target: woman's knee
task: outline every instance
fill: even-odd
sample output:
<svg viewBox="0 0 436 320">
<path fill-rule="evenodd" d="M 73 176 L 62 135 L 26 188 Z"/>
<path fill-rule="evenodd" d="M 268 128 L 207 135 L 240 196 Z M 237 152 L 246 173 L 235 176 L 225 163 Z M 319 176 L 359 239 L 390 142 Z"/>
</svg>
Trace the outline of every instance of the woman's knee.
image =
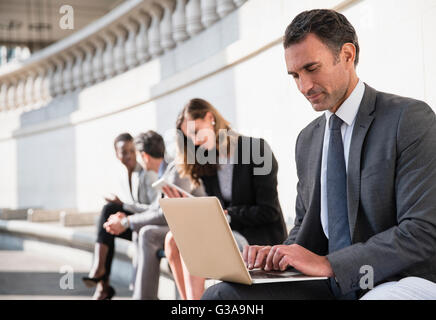
<svg viewBox="0 0 436 320">
<path fill-rule="evenodd" d="M 179 251 L 171 231 L 169 231 L 166 236 L 165 238 L 165 242 L 164 247 L 166 257 L 169 261 L 173 261 L 175 259 L 179 256 Z"/>
<path fill-rule="evenodd" d="M 101 217 L 106 220 L 108 219 L 110 215 L 114 214 L 119 211 L 120 211 L 120 206 L 117 204 L 112 203 L 108 203 L 104 205 L 101 212 Z"/>
</svg>

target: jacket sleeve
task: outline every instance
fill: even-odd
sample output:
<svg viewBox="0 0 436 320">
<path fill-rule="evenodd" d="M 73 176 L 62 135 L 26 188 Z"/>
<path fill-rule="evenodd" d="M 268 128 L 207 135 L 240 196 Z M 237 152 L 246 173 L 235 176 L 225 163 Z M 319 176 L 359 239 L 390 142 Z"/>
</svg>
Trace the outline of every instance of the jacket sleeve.
<svg viewBox="0 0 436 320">
<path fill-rule="evenodd" d="M 149 205 L 148 209 L 142 212 L 136 213 L 127 217 L 130 225 L 130 230 L 138 232 L 140 228 L 146 225 L 168 225 L 159 204 L 159 197 L 156 197 L 154 202 Z"/>
<path fill-rule="evenodd" d="M 288 237 L 284 242 L 284 244 L 289 245 L 294 244 L 296 240 L 297 236 L 306 213 L 306 209 L 303 202 L 302 197 L 302 181 L 300 178 L 298 162 L 298 157 L 299 139 L 302 133 L 300 133 L 297 138 L 295 150 L 295 159 L 297 166 L 297 175 L 298 179 L 297 188 L 297 193 L 295 210 L 296 214 L 294 221 L 294 226 L 290 231 Z"/>
<path fill-rule="evenodd" d="M 138 185 L 139 193 L 139 201 L 132 203 L 123 203 L 123 209 L 129 211 L 133 213 L 140 213 L 148 210 L 150 206 L 158 195 L 158 193 L 156 189 L 151 186 L 157 180 L 157 176 L 154 172 L 142 170 L 139 180 L 139 187 Z"/>
<path fill-rule="evenodd" d="M 257 161 L 253 161 L 253 172 L 252 181 L 256 199 L 256 205 L 247 205 L 233 206 L 226 208 L 231 218 L 231 227 L 237 229 L 241 226 L 256 226 L 273 222 L 279 220 L 281 215 L 280 206 L 278 198 L 277 185 L 277 179 L 278 165 L 270 146 L 263 139 L 259 139 L 260 147 L 260 155 L 263 156 L 264 161 L 256 165 Z"/>
<path fill-rule="evenodd" d="M 152 188 L 151 186 L 155 179 L 156 178 L 150 178 L 150 176 L 143 176 L 142 184 L 143 188 L 143 191 L 147 191 L 147 195 L 148 199 L 153 199 L 149 205 L 144 205 L 136 206 L 129 211 L 136 213 L 127 217 L 129 221 L 131 231 L 137 231 L 144 226 L 149 225 L 167 225 L 167 223 L 159 203 L 159 199 L 161 198 L 162 194 L 154 190 L 152 192 L 146 188 Z M 172 181 L 175 179 L 176 172 L 175 167 L 172 161 L 167 167 L 162 177 L 164 177 Z M 143 210 L 140 208 L 143 207 Z"/>
<path fill-rule="evenodd" d="M 129 211 L 133 213 L 137 213 L 147 211 L 150 206 L 150 204 L 133 203 L 134 204 L 123 203 L 123 209 Z"/>
<path fill-rule="evenodd" d="M 136 213 L 133 215 L 128 216 L 129 221 L 130 225 L 130 229 L 137 231 L 142 227 L 146 225 L 167 225 L 165 217 L 159 203 L 159 199 L 160 199 L 162 195 L 159 191 L 155 197 L 154 201 L 142 212 Z M 181 178 L 178 173 L 174 161 L 168 165 L 168 166 L 163 176 L 167 181 L 173 183 L 179 187 L 195 196 L 205 196 L 206 194 L 202 185 L 193 189 L 191 188 L 191 184 L 189 178 Z"/>
<path fill-rule="evenodd" d="M 360 289 L 359 283 L 361 277 L 360 268 L 365 265 L 373 268 L 374 283 L 377 283 L 391 276 L 401 273 L 416 264 L 427 261 L 436 255 L 436 131 L 436 124 L 435 115 L 428 105 L 420 102 L 403 109 L 398 123 L 396 144 L 397 148 L 395 190 L 397 225 L 375 235 L 364 243 L 358 243 L 328 255 L 329 260 L 343 294 Z"/>
<path fill-rule="evenodd" d="M 288 237 L 284 242 L 284 244 L 289 245 L 294 244 L 295 242 L 306 212 L 303 202 L 301 198 L 301 190 L 300 192 L 301 187 L 300 182 L 298 182 L 297 187 L 296 211 L 296 216 L 294 220 L 294 225 L 292 229 L 290 231 Z"/>
</svg>

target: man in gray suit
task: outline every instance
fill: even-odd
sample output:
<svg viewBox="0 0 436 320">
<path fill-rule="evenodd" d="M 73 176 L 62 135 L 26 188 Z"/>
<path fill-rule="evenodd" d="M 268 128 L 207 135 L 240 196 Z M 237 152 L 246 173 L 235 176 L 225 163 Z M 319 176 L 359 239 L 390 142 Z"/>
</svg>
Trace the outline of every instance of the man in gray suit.
<svg viewBox="0 0 436 320">
<path fill-rule="evenodd" d="M 163 250 L 165 237 L 169 229 L 166 221 L 158 201 L 162 197 L 161 193 L 154 190 L 157 193 L 150 205 L 144 206 L 137 206 L 134 214 L 128 216 L 121 212 L 115 213 L 105 227 L 108 233 L 119 235 L 128 230 L 132 232 L 133 240 L 136 245 L 136 254 L 133 263 L 133 299 L 152 300 L 157 299 L 158 288 L 160 272 L 160 258 L 157 254 L 159 250 Z M 162 136 L 152 130 L 138 135 L 135 139 L 135 145 L 137 150 L 140 154 L 147 169 L 156 173 L 157 178 L 162 178 L 178 186 L 196 196 L 202 196 L 206 195 L 202 185 L 192 190 L 189 178 L 180 178 L 176 168 L 175 162 L 165 158 L 165 145 Z M 143 208 L 142 212 L 139 208 Z"/>
<path fill-rule="evenodd" d="M 136 244 L 137 232 L 129 227 L 129 216 L 133 216 L 137 213 L 146 210 L 159 194 L 151 186 L 156 179 L 159 171 L 163 165 L 165 146 L 163 138 L 157 133 L 151 130 L 139 135 L 135 141 L 129 133 L 120 134 L 115 140 L 114 145 L 117 157 L 127 169 L 121 183 L 124 195 L 120 198 L 128 201 L 124 202 L 117 196 L 111 199 L 107 199 L 108 203 L 103 207 L 98 224 L 98 230 L 93 265 L 88 276 L 82 278 L 86 285 L 90 287 L 97 286 L 93 299 L 111 299 L 115 294 L 114 288 L 110 286 L 109 280 L 114 253 L 115 237 L 131 240 Z M 136 151 L 140 154 L 144 161 L 146 170 L 136 161 Z"/>
<path fill-rule="evenodd" d="M 359 299 L 392 299 L 399 298 L 436 299 L 436 178 L 436 121 L 434 111 L 424 102 L 379 92 L 360 81 L 355 70 L 359 56 L 359 46 L 354 28 L 343 15 L 331 10 L 312 10 L 300 13 L 286 29 L 284 38 L 285 58 L 288 72 L 294 79 L 298 88 L 310 102 L 316 111 L 324 111 L 323 115 L 316 119 L 300 132 L 296 144 L 296 160 L 298 177 L 295 224 L 284 244 L 275 246 L 250 246 L 245 248 L 243 255 L 249 269 L 261 267 L 267 270 L 283 270 L 291 266 L 308 275 L 329 277 L 329 281 L 307 281 L 246 286 L 224 282 L 208 289 L 202 299 Z"/>
<path fill-rule="evenodd" d="M 162 197 L 158 197 L 148 209 L 142 213 L 130 217 L 130 224 L 132 229 L 139 231 L 138 239 L 137 262 L 137 268 L 134 288 L 133 299 L 142 300 L 157 300 L 160 269 L 160 259 L 157 255 L 158 250 L 163 250 L 165 237 L 169 229 L 158 200 Z M 159 177 L 164 179 L 169 182 L 174 184 L 195 196 L 206 196 L 203 186 L 192 188 L 190 180 L 179 176 L 175 162 L 173 161 L 168 164 L 165 171 Z"/>
</svg>

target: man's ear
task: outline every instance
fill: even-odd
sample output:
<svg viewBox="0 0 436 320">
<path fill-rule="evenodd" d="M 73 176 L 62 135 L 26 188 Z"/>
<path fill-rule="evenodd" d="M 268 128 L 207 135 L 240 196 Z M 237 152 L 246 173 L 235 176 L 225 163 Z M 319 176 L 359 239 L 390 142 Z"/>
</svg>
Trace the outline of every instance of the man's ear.
<svg viewBox="0 0 436 320">
<path fill-rule="evenodd" d="M 342 48 L 342 53 L 344 57 L 346 63 L 354 66 L 354 62 L 356 57 L 356 48 L 354 44 L 350 43 L 345 43 Z"/>
<path fill-rule="evenodd" d="M 149 156 L 146 152 L 142 151 L 141 153 L 142 159 L 143 157 L 144 162 L 148 162 L 150 159 L 150 154 Z"/>
<path fill-rule="evenodd" d="M 120 162 L 121 160 L 121 156 L 119 154 L 118 150 L 115 150 L 116 159 L 117 158 Z"/>
</svg>

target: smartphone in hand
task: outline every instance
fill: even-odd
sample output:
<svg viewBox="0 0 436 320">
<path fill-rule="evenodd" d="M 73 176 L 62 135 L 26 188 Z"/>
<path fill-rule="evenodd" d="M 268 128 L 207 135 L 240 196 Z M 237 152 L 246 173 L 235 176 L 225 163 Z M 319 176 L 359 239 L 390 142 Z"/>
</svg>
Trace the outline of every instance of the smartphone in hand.
<svg viewBox="0 0 436 320">
<path fill-rule="evenodd" d="M 162 188 L 165 186 L 167 186 L 171 187 L 175 189 L 179 192 L 183 194 L 188 197 L 195 197 L 189 193 L 176 185 L 167 181 L 163 178 L 161 178 L 152 184 L 152 187 L 155 188 L 161 192 L 163 192 Z"/>
</svg>

